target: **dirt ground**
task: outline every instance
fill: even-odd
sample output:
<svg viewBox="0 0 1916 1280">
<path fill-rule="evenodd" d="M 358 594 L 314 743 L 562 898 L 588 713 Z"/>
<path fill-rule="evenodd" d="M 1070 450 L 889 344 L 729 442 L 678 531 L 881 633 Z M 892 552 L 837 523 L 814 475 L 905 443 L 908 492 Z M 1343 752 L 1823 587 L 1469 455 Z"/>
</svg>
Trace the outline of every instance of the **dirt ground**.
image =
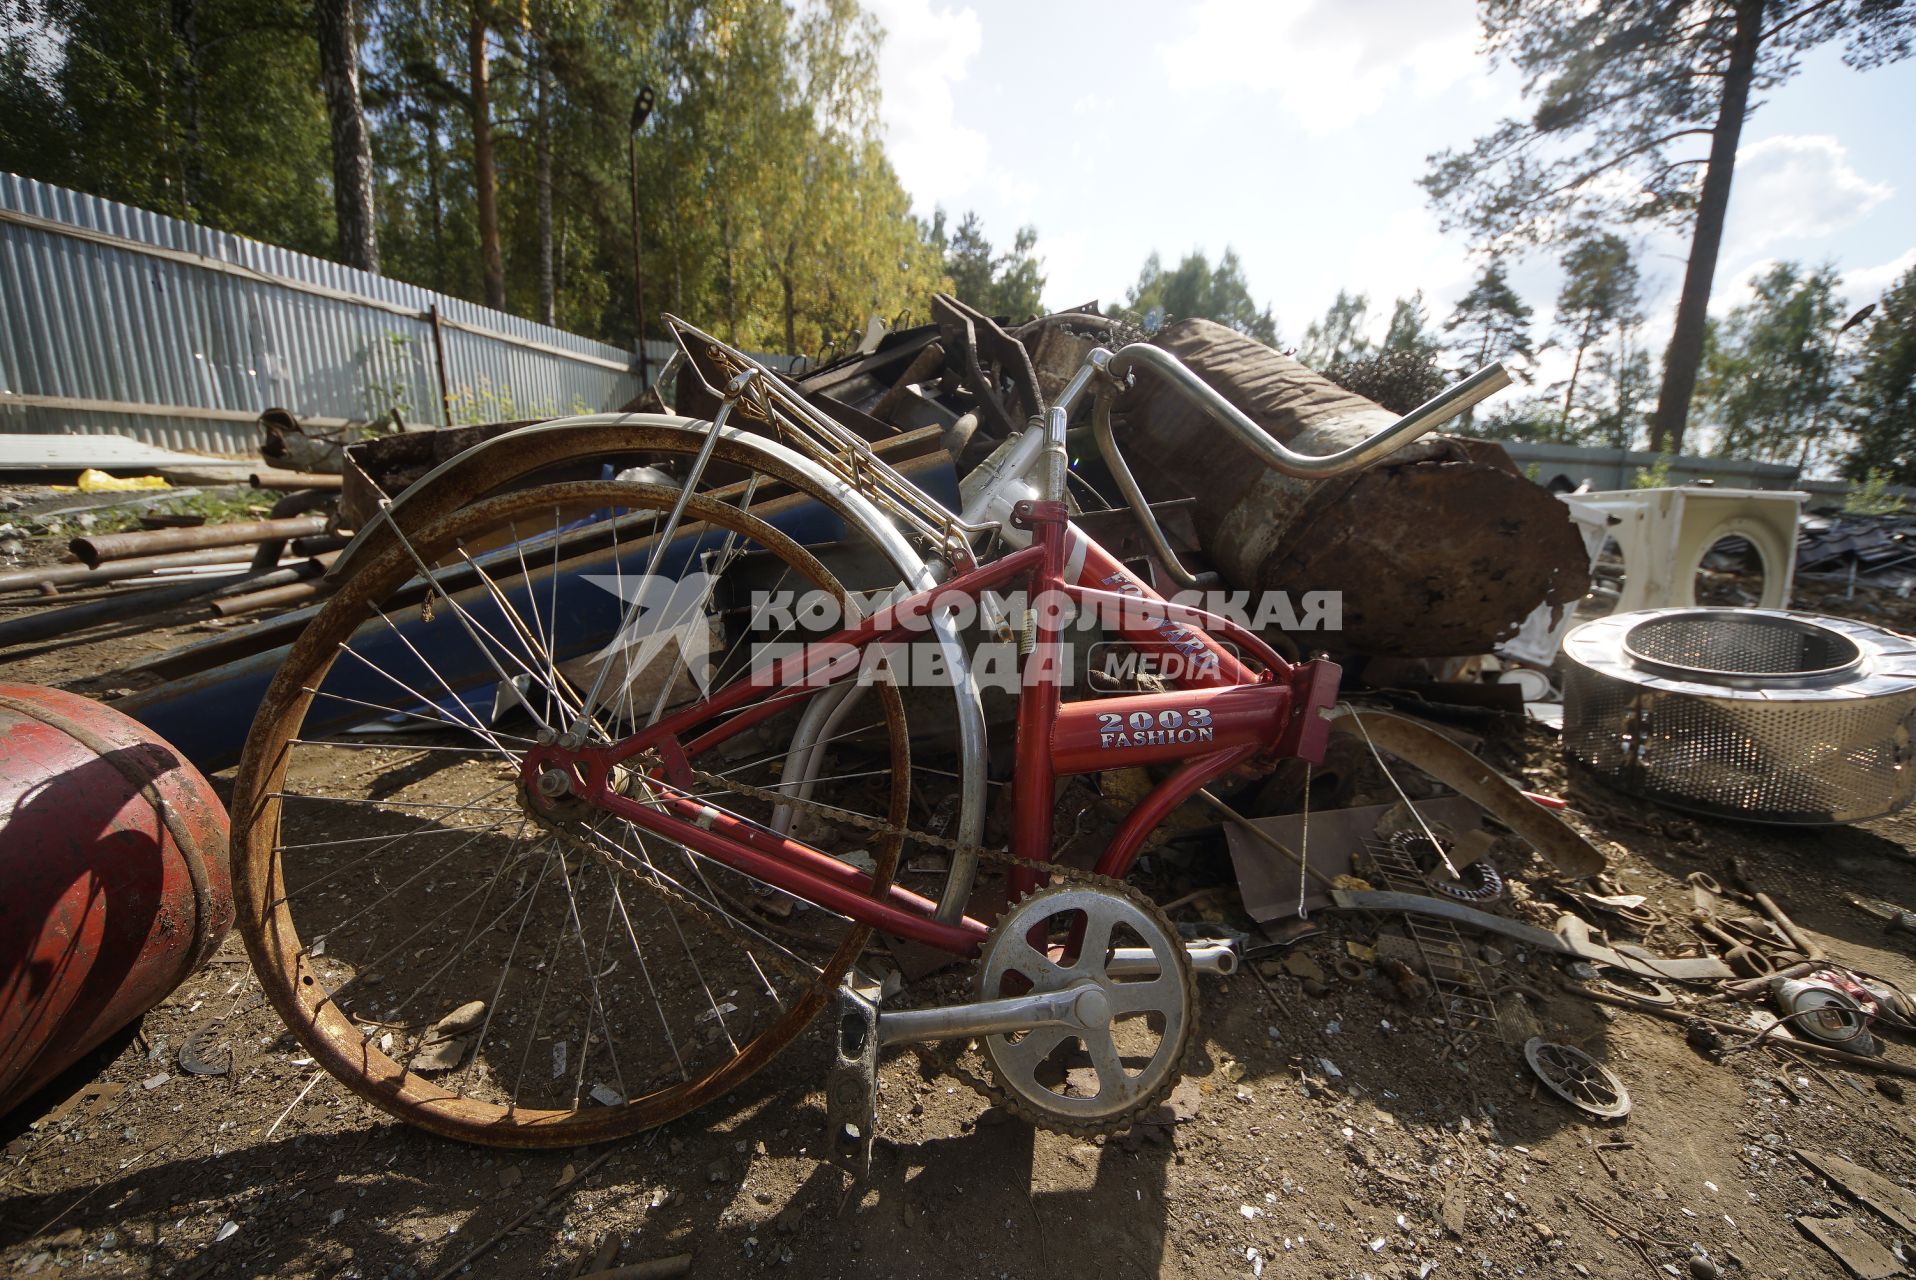
<svg viewBox="0 0 1916 1280">
<path fill-rule="evenodd" d="M 623 1263 L 690 1252 L 693 1275 L 776 1273 L 810 1276 L 1703 1276 L 1802 1277 L 1846 1274 L 1796 1219 L 1848 1217 L 1881 1247 L 1904 1252 L 1908 1235 L 1817 1176 L 1797 1150 L 1840 1156 L 1905 1184 L 1916 1178 L 1916 1122 L 1895 1081 L 1767 1044 L 1693 1049 L 1682 1026 L 1585 1000 L 1559 962 L 1495 940 L 1491 973 L 1518 1044 L 1527 1018 L 1546 1038 L 1583 1047 L 1624 1080 L 1635 1109 L 1619 1122 L 1589 1119 L 1540 1087 L 1513 1044 L 1487 1044 L 1462 1064 L 1443 1062 L 1437 1007 L 1370 965 L 1344 980 L 1332 963 L 1378 935 L 1380 918 L 1317 916 L 1322 931 L 1296 945 L 1326 976 L 1299 976 L 1270 948 L 1234 978 L 1202 980 L 1202 1053 L 1159 1124 L 1095 1143 L 1031 1131 L 950 1078 L 926 1078 L 908 1053 L 886 1058 L 875 1166 L 863 1186 L 813 1157 L 825 1138 L 822 1082 L 830 1046 L 816 1029 L 740 1091 L 649 1136 L 604 1148 L 525 1154 L 466 1147 L 399 1126 L 317 1071 L 268 1008 L 236 938 L 120 1041 L 0 1127 L 0 1267 L 18 1276 L 570 1277 L 607 1245 Z M 1646 895 L 1656 920 L 1647 930 L 1609 920 L 1611 935 L 1668 954 L 1692 948 L 1690 872 L 1731 880 L 1733 857 L 1842 963 L 1916 988 L 1909 942 L 1846 903 L 1846 893 L 1916 905 L 1916 818 L 1798 832 L 1665 813 L 1565 771 L 1550 731 L 1522 723 L 1489 732 L 1485 755 L 1535 789 L 1568 797 L 1568 816 L 1609 854 L 1616 889 Z M 0 677 L 107 695 L 123 687 L 115 668 L 204 633 L 205 623 L 105 627 L 82 643 L 35 646 L 0 660 Z M 1163 900 L 1188 896 L 1226 868 L 1213 834 L 1158 854 L 1144 883 Z M 178 1057 L 187 1038 L 206 1030 L 233 1058 L 224 1076 L 186 1074 Z M 1741 1024 L 1754 1008 L 1690 987 L 1681 1004 Z M 1916 1064 L 1916 1047 L 1884 1037 L 1888 1060 Z M 1248 929 L 1228 896 L 1212 918 Z"/>
</svg>

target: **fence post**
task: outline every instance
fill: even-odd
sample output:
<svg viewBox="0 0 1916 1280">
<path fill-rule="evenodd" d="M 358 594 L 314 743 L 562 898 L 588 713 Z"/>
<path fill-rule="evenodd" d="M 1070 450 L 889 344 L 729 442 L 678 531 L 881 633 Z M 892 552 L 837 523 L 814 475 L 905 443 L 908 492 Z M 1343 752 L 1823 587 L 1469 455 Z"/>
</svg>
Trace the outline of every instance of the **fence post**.
<svg viewBox="0 0 1916 1280">
<path fill-rule="evenodd" d="M 449 393 L 447 366 L 440 312 L 436 303 L 431 303 L 428 310 L 432 333 L 438 384 L 442 409 L 442 426 L 449 427 L 453 425 Z"/>
</svg>

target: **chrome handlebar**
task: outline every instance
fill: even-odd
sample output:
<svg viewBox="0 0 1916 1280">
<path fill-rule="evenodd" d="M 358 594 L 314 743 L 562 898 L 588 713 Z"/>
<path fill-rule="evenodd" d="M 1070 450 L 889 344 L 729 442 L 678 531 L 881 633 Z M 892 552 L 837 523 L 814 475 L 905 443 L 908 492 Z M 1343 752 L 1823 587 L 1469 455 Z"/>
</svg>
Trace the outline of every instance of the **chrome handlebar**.
<svg viewBox="0 0 1916 1280">
<path fill-rule="evenodd" d="M 1270 467 L 1297 478 L 1320 479 L 1355 470 L 1385 456 L 1509 385 L 1512 380 L 1500 362 L 1484 367 L 1358 444 L 1329 455 L 1300 454 L 1272 437 L 1170 353 L 1150 344 L 1134 343 L 1114 353 L 1099 347 L 1088 355 L 1085 370 L 1095 367 L 1109 375 L 1099 388 L 1093 410 L 1094 439 L 1113 477 L 1159 561 L 1180 586 L 1193 589 L 1205 583 L 1186 569 L 1159 525 L 1114 439 L 1111 420 L 1112 403 L 1131 370 L 1147 366 L 1165 378 Z M 1084 381 L 1075 378 L 1053 410 L 1052 430 L 1062 442 L 1063 419 L 1084 389 Z"/>
<path fill-rule="evenodd" d="M 1426 433 L 1509 385 L 1512 380 L 1501 363 L 1489 364 L 1408 413 L 1368 439 L 1331 455 L 1300 454 L 1272 437 L 1168 351 L 1146 343 L 1132 343 L 1113 353 L 1094 351 L 1089 359 L 1120 381 L 1135 368 L 1148 367 L 1200 407 L 1270 467 L 1297 478 L 1320 479 L 1360 469 Z M 1111 390 L 1101 390 L 1096 411 L 1107 422 Z"/>
</svg>

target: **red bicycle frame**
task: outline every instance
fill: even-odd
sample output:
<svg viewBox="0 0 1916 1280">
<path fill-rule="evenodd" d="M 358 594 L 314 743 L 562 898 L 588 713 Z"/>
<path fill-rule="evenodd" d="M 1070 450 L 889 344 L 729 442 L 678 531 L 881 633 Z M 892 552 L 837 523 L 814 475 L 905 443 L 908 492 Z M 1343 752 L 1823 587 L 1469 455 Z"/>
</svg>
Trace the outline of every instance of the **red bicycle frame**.
<svg viewBox="0 0 1916 1280">
<path fill-rule="evenodd" d="M 721 810 L 695 795 L 690 759 L 859 669 L 866 651 L 924 631 L 931 612 L 1023 580 L 1033 601 L 1060 598 L 1097 609 L 1134 648 L 1198 659 L 1184 688 L 1064 703 L 1063 610 L 1041 608 L 1019 690 L 1011 849 L 1033 869 L 1016 875 L 1022 889 L 1036 885 L 1051 857 L 1054 782 L 1058 776 L 1182 761 L 1125 819 L 1095 866 L 1099 874 L 1124 877 L 1147 834 L 1200 788 L 1231 770 L 1294 756 L 1321 763 L 1341 671 L 1325 659 L 1291 665 L 1248 629 L 1204 610 L 1166 602 L 1096 544 L 1071 529 L 1062 503 L 1023 503 L 1012 513 L 1012 525 L 1032 531 L 1031 545 L 896 604 L 612 745 L 569 750 L 554 743 L 530 750 L 521 765 L 528 795 L 538 796 L 540 775 L 556 767 L 573 777 L 572 796 L 780 890 L 884 931 L 963 955 L 975 954 L 988 925 L 969 917 L 948 925 L 934 918 L 935 903 L 895 884 L 876 894 L 872 875 L 808 845 Z M 645 800 L 625 796 L 612 785 L 616 766 L 647 752 L 657 753 Z M 1262 669 L 1254 672 L 1219 642 L 1220 637 L 1247 653 Z"/>
</svg>

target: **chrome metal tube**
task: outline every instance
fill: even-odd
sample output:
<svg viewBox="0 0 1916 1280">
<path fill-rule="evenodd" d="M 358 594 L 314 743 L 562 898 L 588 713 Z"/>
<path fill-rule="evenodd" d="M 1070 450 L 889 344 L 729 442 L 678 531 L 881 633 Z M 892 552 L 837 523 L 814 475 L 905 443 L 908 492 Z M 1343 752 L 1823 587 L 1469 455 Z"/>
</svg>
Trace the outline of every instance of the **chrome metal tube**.
<svg viewBox="0 0 1916 1280">
<path fill-rule="evenodd" d="M 676 379 L 678 371 L 685 363 L 684 349 L 676 347 L 658 372 L 652 384 L 653 389 L 657 391 L 661 402 L 669 409 L 674 409 Z M 671 400 L 666 399 L 668 395 L 673 396 Z"/>
<path fill-rule="evenodd" d="M 963 781 L 955 840 L 958 847 L 952 855 L 950 870 L 938 900 L 934 919 L 943 924 L 955 924 L 962 918 L 975 882 L 984 827 L 986 802 L 987 730 L 980 693 L 973 675 L 968 652 L 951 613 L 942 609 L 931 611 L 932 628 L 954 687 L 954 704 L 958 721 L 959 772 Z"/>
<path fill-rule="evenodd" d="M 1226 429 L 1271 468 L 1305 479 L 1323 478 L 1362 468 L 1433 429 L 1510 384 L 1511 378 L 1501 364 L 1493 363 L 1454 385 L 1364 441 L 1331 455 L 1300 455 L 1271 436 L 1169 352 L 1147 343 L 1133 343 L 1119 350 L 1105 365 L 1110 373 L 1121 378 L 1137 368 L 1146 367 L 1161 376 Z"/>
<path fill-rule="evenodd" d="M 1094 403 L 1093 416 L 1094 438 L 1101 455 L 1157 557 L 1170 575 L 1180 586 L 1194 589 L 1202 585 L 1199 579 L 1185 568 L 1170 543 L 1116 443 L 1111 422 L 1111 407 L 1116 390 L 1108 384 L 1099 391 Z"/>
<path fill-rule="evenodd" d="M 837 728 L 862 697 L 866 686 L 855 682 L 822 691 L 811 698 L 795 730 L 779 788 L 786 795 L 799 802 L 810 800 L 826 755 L 822 745 L 834 739 Z M 796 812 L 791 804 L 775 805 L 767 825 L 778 834 L 788 837 Z"/>
<path fill-rule="evenodd" d="M 1089 983 L 1058 991 L 923 1009 L 879 1012 L 879 1042 L 882 1047 L 902 1043 L 1006 1033 L 1051 1025 L 1085 1030 L 1109 1024 L 1109 1005 L 1101 988 Z"/>
<path fill-rule="evenodd" d="M 1198 973 L 1220 976 L 1227 976 L 1237 971 L 1239 956 L 1230 942 L 1193 942 L 1185 944 L 1186 952 Z M 1109 976 L 1119 978 L 1145 978 L 1157 976 L 1160 969 L 1155 953 L 1150 948 L 1115 948 L 1104 969 Z"/>
</svg>

